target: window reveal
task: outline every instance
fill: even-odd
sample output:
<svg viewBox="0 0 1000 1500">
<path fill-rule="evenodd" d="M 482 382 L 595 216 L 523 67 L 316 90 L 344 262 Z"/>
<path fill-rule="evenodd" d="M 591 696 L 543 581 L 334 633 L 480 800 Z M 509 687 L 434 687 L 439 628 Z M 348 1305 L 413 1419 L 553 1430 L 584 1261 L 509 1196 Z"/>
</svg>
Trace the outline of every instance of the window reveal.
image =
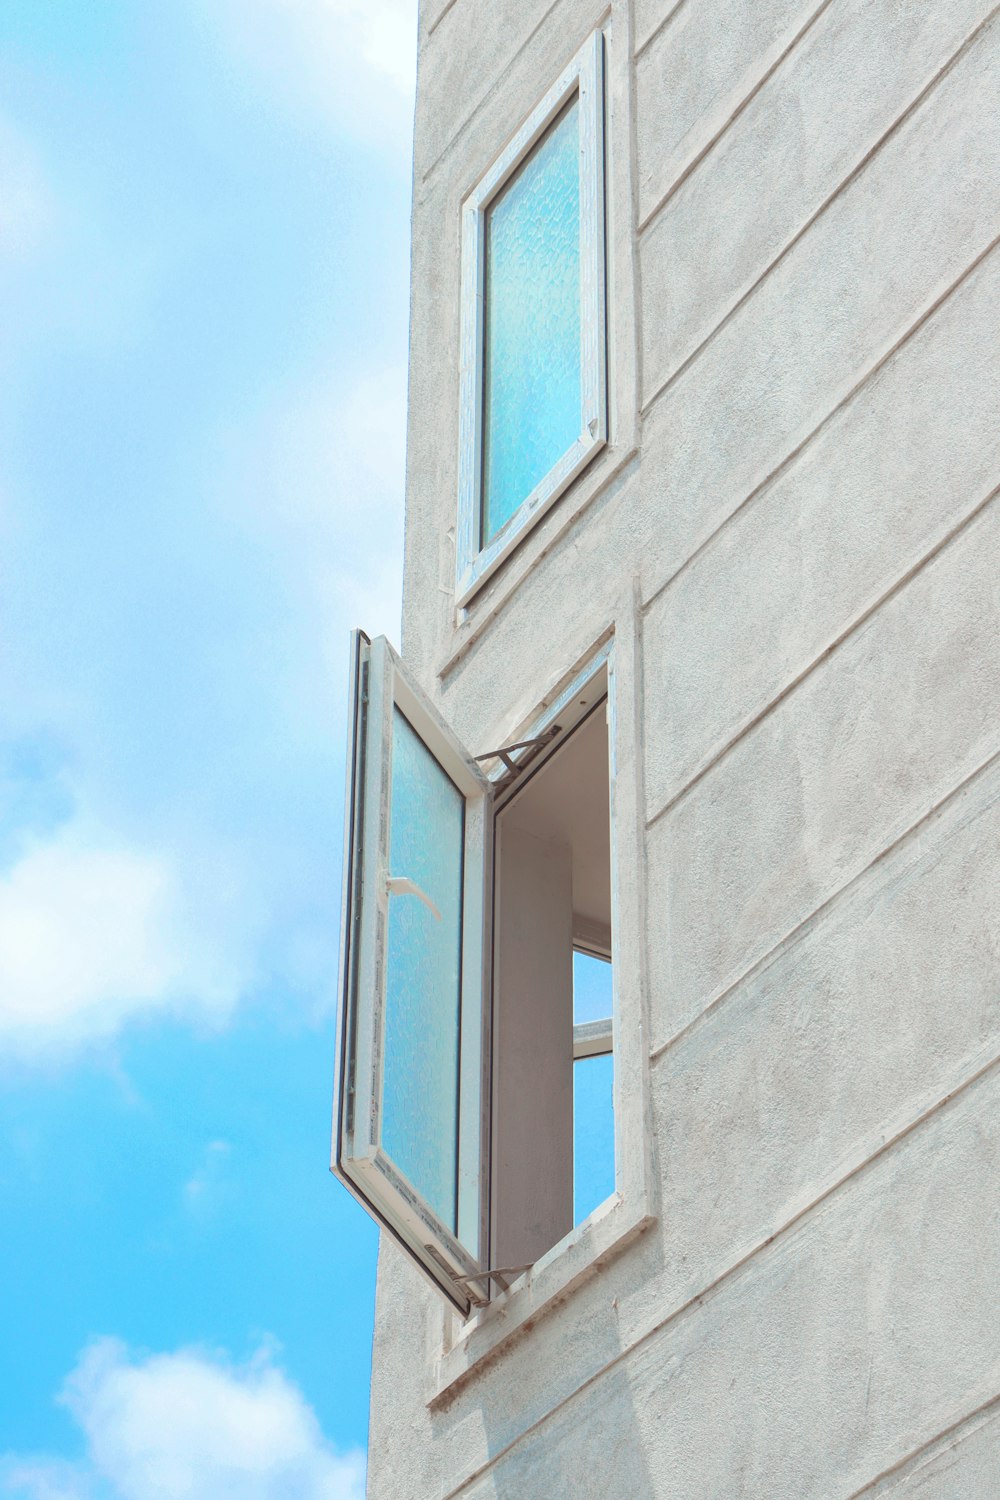
<svg viewBox="0 0 1000 1500">
<path fill-rule="evenodd" d="M 614 1115 L 602 1111 L 601 1075 L 608 1075 L 612 1045 L 610 826 L 610 773 L 605 679 L 599 673 L 575 702 L 584 716 L 506 796 L 495 820 L 495 896 L 493 1000 L 493 1242 L 496 1258 L 505 1266 L 532 1264 L 614 1191 Z"/>
</svg>

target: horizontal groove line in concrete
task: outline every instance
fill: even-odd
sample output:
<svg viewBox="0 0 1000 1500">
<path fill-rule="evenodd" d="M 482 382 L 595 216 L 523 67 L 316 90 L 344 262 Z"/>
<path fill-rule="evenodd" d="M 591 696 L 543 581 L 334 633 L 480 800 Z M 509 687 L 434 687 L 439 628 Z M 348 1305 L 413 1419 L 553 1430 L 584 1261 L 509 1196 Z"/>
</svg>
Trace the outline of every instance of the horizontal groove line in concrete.
<svg viewBox="0 0 1000 1500">
<path fill-rule="evenodd" d="M 650 395 L 640 402 L 640 415 L 645 416 L 685 373 L 768 279 L 779 265 L 852 184 L 857 180 L 890 140 L 924 105 L 965 54 L 991 25 L 1000 11 L 1000 5 L 995 5 L 937 70 L 921 85 L 917 92 L 812 213 L 786 242 L 750 285 L 729 308 L 692 351 L 667 375 Z M 656 210 L 657 214 L 681 184 L 680 179 Z M 639 229 L 640 236 L 650 225 L 653 215 L 648 215 Z"/>
<path fill-rule="evenodd" d="M 792 467 L 836 416 L 860 395 L 868 384 L 936 314 L 1000 245 L 1000 234 L 967 265 L 865 369 L 848 391 L 842 395 L 800 442 L 698 543 L 673 573 L 640 604 L 644 616 L 666 590 L 713 545 L 730 524 Z M 444 682 L 490 629 L 524 585 L 579 517 L 575 514 L 556 530 L 544 548 L 529 560 L 522 573 L 493 604 L 483 608 L 482 614 L 455 643 L 436 675 Z M 712 757 L 711 764 L 699 767 L 691 779 L 646 821 L 645 828 L 652 828 L 686 792 L 764 717 L 777 700 L 768 700 L 768 704 Z M 641 450 L 630 446 L 618 459 L 587 502 L 587 508 L 602 495 L 628 480 Z M 831 652 L 827 645 L 797 677 L 778 694 L 781 698 Z"/>
<path fill-rule="evenodd" d="M 1000 1054 L 992 1054 L 955 1085 L 899 1128 L 873 1151 L 857 1160 L 773 1231 L 755 1241 L 749 1249 L 696 1292 L 691 1294 L 644 1332 L 638 1335 L 571 1391 L 445 1494 L 441 1500 L 455 1500 L 502 1459 L 585 1392 L 607 1376 L 682 1317 L 703 1305 L 737 1274 L 749 1266 L 855 1179 L 894 1150 L 896 1146 L 958 1100 L 1000 1066 Z"/>
<path fill-rule="evenodd" d="M 425 184 L 449 154 L 462 136 L 493 97 L 501 91 L 511 72 L 533 42 L 538 33 L 564 0 L 552 0 L 549 5 L 515 50 L 500 72 L 456 127 L 454 131 L 422 174 L 420 181 Z M 496 148 L 482 165 L 482 172 L 486 170 L 490 162 L 500 155 L 508 141 L 520 126 L 518 121 L 505 139 L 497 142 Z M 594 21 L 594 30 L 606 25 L 611 13 L 609 4 Z M 582 36 L 565 59 L 567 63 L 586 38 Z M 471 191 L 474 183 L 469 183 L 467 190 Z M 558 76 L 558 69 L 552 78 Z M 539 97 L 545 92 L 542 88 Z"/>
<path fill-rule="evenodd" d="M 931 299 L 905 328 L 865 366 L 848 389 L 842 392 L 816 423 L 777 463 L 689 552 L 670 575 L 647 596 L 640 607 L 644 616 L 678 578 L 697 562 L 734 520 L 792 468 L 832 421 L 861 395 L 867 385 L 891 362 L 994 252 L 1000 244 L 1000 235 L 996 235 L 956 277 L 942 289 L 935 289 Z M 661 809 L 649 819 L 649 826 L 656 821 Z"/>
<path fill-rule="evenodd" d="M 667 1052 L 673 1049 L 712 1016 L 747 982 L 768 967 L 800 939 L 804 932 L 819 924 L 833 908 L 850 895 L 875 868 L 942 814 L 981 778 L 985 778 L 992 767 L 1000 762 L 999 747 L 932 804 L 782 935 L 769 949 L 710 997 L 702 1009 L 674 1034 L 650 1050 L 649 1059 L 653 1065 Z"/>
<path fill-rule="evenodd" d="M 661 18 L 641 43 L 636 46 L 633 55 L 633 59 L 636 63 L 645 52 L 662 34 L 687 2 L 687 0 L 676 0 L 676 2 L 666 15 Z"/>
<path fill-rule="evenodd" d="M 430 24 L 427 30 L 428 37 L 433 34 L 443 19 L 459 0 L 446 0 L 434 21 Z"/>
<path fill-rule="evenodd" d="M 1000 1393 L 989 1397 L 972 1409 L 966 1411 L 942 1429 L 913 1449 L 897 1462 L 871 1479 L 860 1489 L 853 1492 L 846 1500 L 863 1500 L 885 1492 L 886 1482 L 903 1475 L 904 1471 L 923 1457 L 942 1450 L 950 1438 L 956 1440 L 950 1445 L 956 1448 L 962 1440 L 963 1431 L 970 1427 L 974 1432 L 988 1421 L 1000 1418 Z"/>
<path fill-rule="evenodd" d="M 985 495 L 981 497 L 942 534 L 938 536 L 912 564 L 850 618 L 848 622 L 807 660 L 803 667 L 778 688 L 723 741 L 716 746 L 691 772 L 682 783 L 645 822 L 647 832 L 666 816 L 750 734 L 823 665 L 845 645 L 888 603 L 899 594 L 932 563 L 951 546 L 1000 495 L 1000 482 Z"/>
<path fill-rule="evenodd" d="M 636 234 L 641 236 L 666 206 L 682 185 L 695 173 L 753 101 L 764 89 L 834 0 L 821 0 L 820 4 L 809 13 L 789 42 L 756 79 L 746 93 L 742 95 L 716 131 L 692 155 L 679 170 L 659 199 L 636 224 Z"/>
</svg>

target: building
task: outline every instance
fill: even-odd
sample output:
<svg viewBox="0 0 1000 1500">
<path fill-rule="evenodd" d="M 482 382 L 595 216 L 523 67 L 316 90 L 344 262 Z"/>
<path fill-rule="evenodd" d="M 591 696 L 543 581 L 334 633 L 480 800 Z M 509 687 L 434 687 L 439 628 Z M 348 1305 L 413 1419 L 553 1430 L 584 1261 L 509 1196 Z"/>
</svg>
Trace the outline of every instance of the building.
<svg viewBox="0 0 1000 1500">
<path fill-rule="evenodd" d="M 1000 1494 L 1000 503 L 1000 20 L 985 0 L 422 0 L 415 148 L 409 442 L 402 661 L 359 639 L 338 1141 L 340 1171 L 387 1225 L 379 1262 L 369 1474 L 371 1500 L 507 1497 L 987 1500 Z M 579 1221 L 573 1204 L 573 1072 L 613 1048 L 615 1190 Z M 574 1023 L 573 949 L 612 959 L 614 1022 Z"/>
</svg>

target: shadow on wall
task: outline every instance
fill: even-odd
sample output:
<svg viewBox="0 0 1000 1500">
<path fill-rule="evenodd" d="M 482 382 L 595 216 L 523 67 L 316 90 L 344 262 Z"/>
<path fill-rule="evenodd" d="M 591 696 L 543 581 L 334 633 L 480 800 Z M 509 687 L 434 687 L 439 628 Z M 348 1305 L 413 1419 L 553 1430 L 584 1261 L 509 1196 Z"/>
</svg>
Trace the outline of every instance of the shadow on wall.
<svg viewBox="0 0 1000 1500">
<path fill-rule="evenodd" d="M 636 1361 L 617 1297 L 627 1288 L 659 1286 L 664 1276 L 663 1247 L 658 1236 L 649 1233 L 636 1239 L 606 1268 L 510 1343 L 452 1402 L 439 1411 L 433 1424 L 437 1474 L 450 1475 L 453 1486 L 444 1492 L 454 1500 L 644 1500 L 668 1495 L 655 1471 L 656 1423 L 671 1419 L 658 1387 L 671 1385 L 675 1371 L 654 1360 L 651 1389 L 649 1360 Z M 470 1426 L 481 1431 L 487 1466 L 474 1478 L 461 1483 L 446 1455 L 471 1448 Z M 646 1455 L 654 1444 L 652 1467 Z"/>
<path fill-rule="evenodd" d="M 605 1376 L 500 1457 L 480 1481 L 461 1493 L 470 1500 L 526 1500 L 530 1497 L 547 1497 L 551 1500 L 623 1500 L 627 1497 L 651 1497 L 656 1493 L 643 1450 L 643 1441 L 627 1373 L 624 1369 Z M 484 1418 L 491 1452 L 495 1451 L 489 1413 Z"/>
</svg>

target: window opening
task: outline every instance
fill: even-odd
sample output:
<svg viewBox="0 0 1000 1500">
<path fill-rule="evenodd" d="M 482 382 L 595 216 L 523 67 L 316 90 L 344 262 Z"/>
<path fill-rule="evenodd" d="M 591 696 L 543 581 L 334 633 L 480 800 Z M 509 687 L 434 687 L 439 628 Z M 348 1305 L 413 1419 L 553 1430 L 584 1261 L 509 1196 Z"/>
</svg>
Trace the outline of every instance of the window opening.
<svg viewBox="0 0 1000 1500">
<path fill-rule="evenodd" d="M 610 847 L 610 779 L 606 698 L 592 689 L 587 714 L 514 789 L 497 815 L 495 833 L 493 1259 L 503 1266 L 534 1262 L 614 1191 L 614 1158 Z"/>
<path fill-rule="evenodd" d="M 578 949 L 573 954 L 574 1044 L 573 1087 L 574 1151 L 574 1224 L 580 1223 L 615 1190 L 612 1011 L 612 973 L 610 959 Z"/>
<path fill-rule="evenodd" d="M 537 756 L 562 733 L 560 724 L 554 724 L 540 736 L 524 741 L 515 742 L 475 757 L 477 764 L 499 760 L 504 768 L 502 773 L 498 771 L 494 784 L 495 794 L 499 795 L 513 785 Z"/>
</svg>

